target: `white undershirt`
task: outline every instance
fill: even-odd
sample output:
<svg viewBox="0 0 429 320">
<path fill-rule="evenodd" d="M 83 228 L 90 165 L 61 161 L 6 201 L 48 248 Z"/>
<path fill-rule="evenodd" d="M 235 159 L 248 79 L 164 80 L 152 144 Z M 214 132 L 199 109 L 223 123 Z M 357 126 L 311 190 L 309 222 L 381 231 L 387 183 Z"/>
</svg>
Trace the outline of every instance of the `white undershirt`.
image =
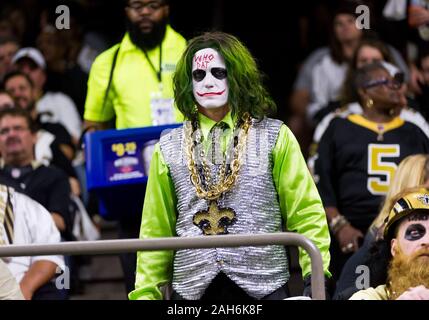
<svg viewBox="0 0 429 320">
<path fill-rule="evenodd" d="M 11 201 L 15 217 L 14 222 L 14 237 L 13 244 L 25 245 L 28 244 L 51 244 L 60 243 L 60 234 L 54 222 L 50 213 L 41 205 L 27 196 L 16 192 L 11 192 Z M 65 269 L 63 256 L 57 255 L 45 256 L 9 257 L 4 259 L 4 261 L 17 281 L 19 283 L 32 264 L 40 260 L 50 261 L 56 264 L 63 270 Z M 0 228 L 5 228 L 2 224 Z M 5 232 L 1 232 L 1 234 L 5 235 Z"/>
</svg>

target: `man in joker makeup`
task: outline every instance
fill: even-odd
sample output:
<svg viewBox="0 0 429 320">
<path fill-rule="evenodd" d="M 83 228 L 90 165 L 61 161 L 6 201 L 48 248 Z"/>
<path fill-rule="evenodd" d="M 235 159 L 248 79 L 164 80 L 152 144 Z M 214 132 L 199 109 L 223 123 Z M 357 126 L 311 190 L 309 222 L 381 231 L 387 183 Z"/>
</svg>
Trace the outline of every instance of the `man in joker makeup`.
<svg viewBox="0 0 429 320">
<path fill-rule="evenodd" d="M 276 107 L 263 86 L 260 73 L 252 56 L 240 41 L 228 34 L 213 31 L 191 39 L 178 64 L 174 78 L 175 102 L 187 120 L 182 127 L 163 135 L 155 149 L 151 164 L 142 218 L 140 238 L 214 236 L 229 234 L 270 233 L 284 230 L 295 231 L 311 239 L 321 251 L 326 275 L 331 276 L 328 270 L 330 237 L 321 200 L 306 165 L 295 137 L 281 121 L 265 117 Z M 255 299 L 283 299 L 288 297 L 287 284 L 289 277 L 287 254 L 283 246 L 273 245 L 262 247 L 217 248 L 151 252 L 139 252 L 138 257 L 135 290 L 129 294 L 129 299 L 167 299 L 164 288 L 171 282 L 173 290 L 171 298 L 176 300 Z M 301 251 L 300 262 L 305 280 L 310 279 L 310 258 Z"/>
<path fill-rule="evenodd" d="M 370 261 L 371 277 L 370 282 L 373 287 L 359 291 L 352 296 L 350 300 L 429 300 L 429 190 L 422 188 L 413 188 L 405 191 L 396 196 L 385 225 L 384 234 L 384 240 L 379 242 L 372 251 L 374 255 Z M 384 284 L 380 284 L 380 280 L 384 277 Z"/>
</svg>

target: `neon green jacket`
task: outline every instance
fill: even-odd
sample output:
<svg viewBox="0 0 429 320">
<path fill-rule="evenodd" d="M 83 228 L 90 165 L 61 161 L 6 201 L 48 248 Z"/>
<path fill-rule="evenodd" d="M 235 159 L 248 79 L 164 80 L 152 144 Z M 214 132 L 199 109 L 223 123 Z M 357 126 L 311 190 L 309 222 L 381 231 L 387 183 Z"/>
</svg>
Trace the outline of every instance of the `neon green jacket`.
<svg viewBox="0 0 429 320">
<path fill-rule="evenodd" d="M 161 85 L 158 80 L 157 75 L 146 58 L 142 50 L 133 44 L 127 32 L 121 43 L 116 45 L 99 55 L 92 65 L 88 81 L 88 91 L 85 106 L 84 120 L 103 122 L 111 120 L 116 114 L 116 128 L 118 129 L 147 126 L 152 126 L 152 116 L 150 104 L 151 96 L 155 93 L 162 92 L 162 98 L 173 98 L 172 76 L 175 70 L 176 64 L 186 47 L 186 40 L 169 26 L 167 26 L 165 37 L 162 44 L 162 62 Z M 103 103 L 113 61 L 114 54 L 120 46 L 114 70 L 112 83 L 104 109 Z M 147 52 L 148 56 L 156 70 L 159 70 L 159 48 L 157 47 Z M 175 108 L 174 113 L 177 122 L 183 121 L 183 115 Z"/>
<path fill-rule="evenodd" d="M 304 160 L 298 143 L 292 133 L 286 126 L 282 125 L 273 153 L 273 178 L 278 193 L 280 206 L 287 230 L 294 231 L 307 237 L 314 242 L 321 252 L 323 260 L 325 275 L 330 276 L 328 269 L 330 260 L 329 248 L 330 242 L 330 237 L 324 210 L 320 197 Z M 151 164 L 144 205 L 140 233 L 140 238 L 172 237 L 176 235 L 175 228 L 177 212 L 176 207 L 177 202 L 173 183 L 158 144 L 154 152 Z M 172 281 L 173 251 L 159 251 L 153 252 L 146 251 L 138 253 L 135 290 L 128 294 L 130 299 L 163 299 L 160 287 Z M 211 129 L 217 123 L 203 115 L 199 114 L 200 125 L 205 141 L 211 142 L 207 138 Z M 309 256 L 300 248 L 300 263 L 304 276 L 311 274 L 311 265 Z M 224 134 L 222 143 L 224 152 L 234 130 L 229 130 L 230 136 Z M 234 128 L 234 122 L 229 112 L 223 120 L 230 128 Z"/>
</svg>

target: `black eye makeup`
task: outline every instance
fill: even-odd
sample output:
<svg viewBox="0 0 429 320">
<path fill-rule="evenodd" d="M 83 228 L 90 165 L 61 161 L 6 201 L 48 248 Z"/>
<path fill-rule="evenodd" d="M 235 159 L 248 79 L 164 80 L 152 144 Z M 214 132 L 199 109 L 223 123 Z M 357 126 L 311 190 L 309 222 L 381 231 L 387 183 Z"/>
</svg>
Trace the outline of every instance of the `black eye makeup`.
<svg viewBox="0 0 429 320">
<path fill-rule="evenodd" d="M 409 226 L 408 226 L 405 232 L 404 238 L 409 241 L 415 241 L 421 239 L 426 233 L 426 228 L 421 224 L 413 224 Z"/>
<path fill-rule="evenodd" d="M 226 78 L 227 76 L 227 72 L 225 68 L 212 68 L 211 71 L 212 75 L 216 78 L 220 80 L 222 80 Z"/>
<path fill-rule="evenodd" d="M 225 68 L 221 68 L 215 67 L 216 68 L 211 68 L 210 72 L 216 79 L 221 80 L 225 79 L 227 76 L 227 71 Z M 198 82 L 202 81 L 205 77 L 206 75 L 206 71 L 201 69 L 197 69 L 192 72 L 193 79 Z"/>
</svg>

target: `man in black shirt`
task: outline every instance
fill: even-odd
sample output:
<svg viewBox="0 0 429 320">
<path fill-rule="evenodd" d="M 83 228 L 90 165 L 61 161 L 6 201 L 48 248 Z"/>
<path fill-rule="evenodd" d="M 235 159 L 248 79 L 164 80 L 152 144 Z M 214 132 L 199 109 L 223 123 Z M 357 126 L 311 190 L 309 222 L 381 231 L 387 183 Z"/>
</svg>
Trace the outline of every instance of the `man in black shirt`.
<svg viewBox="0 0 429 320">
<path fill-rule="evenodd" d="M 53 167 L 47 167 L 34 160 L 34 148 L 36 137 L 34 126 L 30 117 L 26 111 L 18 108 L 0 110 L 0 152 L 2 156 L 0 175 L 0 179 L 1 183 L 11 186 L 42 204 L 51 214 L 56 225 L 65 239 L 70 239 L 71 230 L 70 197 L 71 192 L 67 176 L 60 170 Z"/>
</svg>

